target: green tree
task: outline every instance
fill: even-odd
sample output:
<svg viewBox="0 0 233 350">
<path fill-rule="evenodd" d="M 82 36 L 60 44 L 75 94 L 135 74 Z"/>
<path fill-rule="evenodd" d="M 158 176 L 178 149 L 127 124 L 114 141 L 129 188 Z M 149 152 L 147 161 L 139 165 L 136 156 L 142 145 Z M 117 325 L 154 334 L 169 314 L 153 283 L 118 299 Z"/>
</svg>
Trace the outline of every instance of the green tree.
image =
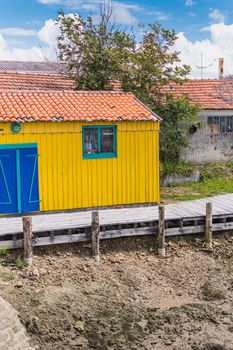
<svg viewBox="0 0 233 350">
<path fill-rule="evenodd" d="M 200 107 L 198 104 L 193 104 L 187 96 L 175 98 L 170 94 L 166 94 L 162 103 L 160 101 L 158 104 L 156 110 L 163 120 L 161 124 L 160 141 L 160 159 L 162 163 L 178 163 L 180 159 L 181 151 L 189 145 L 187 134 L 190 130 L 195 131 L 197 127 L 201 126 L 200 122 L 201 123 L 199 115 Z"/>
<path fill-rule="evenodd" d="M 57 22 L 60 28 L 60 33 L 58 40 L 59 58 L 68 63 L 69 74 L 75 79 L 76 83 L 77 89 L 90 90 L 108 90 L 108 86 L 110 79 L 117 79 L 124 80 L 124 76 L 129 69 L 131 62 L 131 55 L 135 48 L 135 40 L 131 34 L 119 28 L 110 21 L 111 13 L 111 9 L 101 8 L 100 15 L 100 20 L 97 24 L 90 15 L 86 20 L 76 14 L 66 15 L 61 11 L 58 17 Z"/>
<path fill-rule="evenodd" d="M 90 15 L 86 20 L 77 14 L 66 15 L 61 11 L 56 19 L 60 29 L 58 40 L 59 58 L 68 63 L 69 73 L 76 81 L 76 88 L 80 90 L 108 90 L 110 79 L 117 79 L 121 81 L 123 90 L 133 92 L 141 101 L 149 106 L 154 111 L 161 115 L 163 119 L 161 127 L 161 161 L 178 161 L 181 150 L 188 145 L 186 130 L 197 118 L 198 110 L 197 106 L 193 106 L 187 98 L 176 100 L 164 95 L 162 87 L 172 82 L 182 83 L 190 71 L 190 66 L 180 64 L 179 53 L 173 49 L 177 38 L 175 32 L 162 27 L 159 23 L 153 23 L 147 26 L 140 24 L 137 29 L 139 30 L 137 37 L 134 33 L 135 28 L 123 29 L 116 25 L 112 17 L 112 6 L 101 6 L 98 23 Z M 141 41 L 136 39 L 140 33 Z"/>
<path fill-rule="evenodd" d="M 86 20 L 77 14 L 66 15 L 61 11 L 57 18 L 57 23 L 60 28 L 60 34 L 58 40 L 59 58 L 68 63 L 69 71 L 76 81 L 77 89 L 91 90 L 108 90 L 109 79 L 120 79 L 124 90 L 133 92 L 141 99 L 148 101 L 149 95 L 152 103 L 161 86 L 173 80 L 178 81 L 183 79 L 189 72 L 189 67 L 185 65 L 181 66 L 176 65 L 179 61 L 178 52 L 171 50 L 174 45 L 176 38 L 175 32 L 164 28 L 158 23 L 151 24 L 147 27 L 141 24 L 137 27 L 143 39 L 138 43 L 132 28 L 128 30 L 117 26 L 112 19 L 112 13 L 111 8 L 102 6 L 100 12 L 100 20 L 96 23 L 90 15 Z"/>
</svg>

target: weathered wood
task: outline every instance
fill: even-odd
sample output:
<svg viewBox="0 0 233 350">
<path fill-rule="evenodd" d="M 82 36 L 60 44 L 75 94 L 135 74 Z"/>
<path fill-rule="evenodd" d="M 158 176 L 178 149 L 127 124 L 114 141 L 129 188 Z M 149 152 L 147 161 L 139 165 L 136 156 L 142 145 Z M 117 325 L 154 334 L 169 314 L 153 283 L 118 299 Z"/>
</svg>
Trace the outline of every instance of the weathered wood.
<svg viewBox="0 0 233 350">
<path fill-rule="evenodd" d="M 116 229 L 116 230 L 101 231 L 99 236 L 100 240 L 103 239 L 107 239 L 125 237 L 140 236 L 151 235 L 153 234 L 154 236 L 154 228 L 150 227 L 144 227 L 142 228 L 135 228 L 137 229 L 131 228 L 127 229 L 123 229 L 120 231 Z"/>
<path fill-rule="evenodd" d="M 158 255 L 163 256 L 165 256 L 165 207 L 163 206 L 159 206 L 158 209 L 159 213 L 158 218 Z"/>
<path fill-rule="evenodd" d="M 33 215 L 33 232 L 36 233 L 52 231 L 58 231 L 88 227 L 90 228 L 91 224 L 91 211 L 79 211 L 81 212 L 55 213 Z M 157 207 L 153 206 L 149 207 L 126 208 L 118 209 L 109 209 L 100 211 L 101 226 L 107 226 L 121 224 L 145 223 L 158 220 Z M 205 206 L 209 199 L 203 199 L 179 203 L 170 204 L 166 205 L 166 220 L 176 220 L 183 219 L 184 222 L 190 218 L 201 219 L 205 217 Z M 214 208 L 213 214 L 215 218 L 221 216 L 232 216 L 233 210 L 232 206 L 233 198 L 233 194 L 226 194 L 211 198 Z M 6 236 L 8 234 L 19 234 L 23 232 L 21 218 L 17 217 L 0 217 L 0 237 Z"/>
<path fill-rule="evenodd" d="M 54 236 L 55 232 L 53 231 L 50 232 L 50 238 L 52 242 L 54 240 Z"/>
<path fill-rule="evenodd" d="M 91 225 L 91 211 L 82 211 L 84 212 L 41 214 L 32 216 L 33 226 L 33 233 L 39 236 L 31 241 L 34 246 L 86 241 L 91 239 L 90 229 Z M 152 234 L 157 229 L 158 219 L 157 207 L 149 207 L 114 209 L 103 210 L 99 212 L 102 231 L 99 236 L 99 239 L 148 235 Z M 178 203 L 166 205 L 166 223 L 170 223 L 165 230 L 165 236 L 170 236 L 186 234 L 204 233 L 206 228 L 205 221 L 205 211 L 207 199 L 191 201 L 183 203 Z M 210 198 L 214 208 L 213 215 L 212 230 L 213 232 L 233 229 L 233 194 L 229 194 Z M 23 232 L 22 218 L 18 217 L 0 217 L 0 247 L 8 247 L 9 249 L 21 247 Z M 82 229 L 83 233 L 70 233 L 74 229 Z M 40 233 L 48 232 L 45 237 L 40 237 Z M 59 234 L 66 229 L 67 234 Z M 125 228 L 129 223 L 131 228 Z M 193 215 L 189 214 L 194 208 Z M 51 238 L 49 231 L 53 231 Z M 111 231 L 107 228 L 111 226 Z M 226 204 L 224 211 L 224 203 Z"/>
<path fill-rule="evenodd" d="M 30 217 L 23 217 L 22 219 L 23 225 L 24 243 L 24 259 L 25 261 L 29 266 L 32 265 L 32 260 L 33 252 L 32 245 L 33 247 L 32 238 L 32 218 Z"/>
<path fill-rule="evenodd" d="M 93 211 L 92 214 L 91 232 L 92 244 L 92 255 L 98 263 L 99 260 L 99 235 L 100 231 L 99 216 L 99 212 L 97 211 Z"/>
<path fill-rule="evenodd" d="M 206 217 L 205 234 L 205 245 L 207 249 L 212 249 L 212 227 L 213 223 L 212 212 L 212 203 L 210 202 L 208 203 L 206 203 Z"/>
<path fill-rule="evenodd" d="M 77 233 L 79 234 L 65 235 L 55 235 L 53 241 L 51 241 L 50 234 L 46 237 L 37 237 L 37 240 L 33 239 L 33 246 L 45 246 L 50 245 L 71 243 L 78 242 L 85 242 L 90 240 L 90 233 Z M 131 229 L 111 230 L 101 231 L 98 239 L 108 239 L 124 237 L 141 236 L 150 235 L 154 235 L 155 227 L 151 227 L 148 223 L 148 227 L 130 228 Z M 205 225 L 197 225 L 199 226 L 192 225 L 194 226 L 168 228 L 165 232 L 165 237 L 192 234 L 205 233 Z M 22 248 L 23 246 L 23 240 L 19 239 L 15 241 L 11 240 L 5 240 L 0 242 L 0 247 L 4 247 L 9 249 Z M 225 224 L 223 223 L 219 223 L 213 224 L 212 228 L 213 232 L 217 232 L 229 230 L 233 230 L 233 222 L 229 222 Z"/>
</svg>

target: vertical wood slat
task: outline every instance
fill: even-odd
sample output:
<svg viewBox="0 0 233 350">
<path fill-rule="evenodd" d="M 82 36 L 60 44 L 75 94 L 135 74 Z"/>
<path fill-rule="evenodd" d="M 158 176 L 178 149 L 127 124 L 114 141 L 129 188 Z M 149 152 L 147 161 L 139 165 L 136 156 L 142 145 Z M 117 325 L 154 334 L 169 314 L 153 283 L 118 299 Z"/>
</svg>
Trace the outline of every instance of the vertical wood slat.
<svg viewBox="0 0 233 350">
<path fill-rule="evenodd" d="M 165 256 L 165 207 L 163 206 L 159 206 L 158 209 L 159 213 L 158 218 L 158 255 L 161 256 Z"/>
<path fill-rule="evenodd" d="M 22 133 L 14 134 L 10 133 L 10 124 L 5 123 L 1 143 L 7 144 L 36 142 L 41 156 L 39 160 L 39 184 L 41 199 L 41 211 L 54 211 L 81 208 L 99 207 L 108 205 L 131 204 L 148 202 L 159 202 L 158 147 L 158 122 L 151 121 L 131 122 L 122 121 L 114 123 L 117 127 L 117 158 L 96 159 L 92 161 L 82 160 L 82 127 L 88 124 L 84 122 L 57 123 L 51 122 L 25 123 Z M 112 122 L 101 122 L 101 125 L 112 125 Z"/>
<path fill-rule="evenodd" d="M 205 234 L 205 247 L 208 249 L 212 249 L 212 228 L 213 224 L 212 213 L 212 203 L 210 202 L 208 203 L 206 203 L 206 217 Z"/>
<path fill-rule="evenodd" d="M 99 216 L 99 212 L 97 211 L 93 211 L 92 214 L 91 231 L 92 249 L 92 255 L 97 262 L 99 262 L 100 257 L 99 256 L 99 235 L 100 231 Z"/>
<path fill-rule="evenodd" d="M 22 218 L 23 226 L 24 244 L 24 260 L 29 266 L 32 265 L 32 258 L 33 254 L 32 243 L 32 218 L 30 217 L 24 217 Z"/>
</svg>

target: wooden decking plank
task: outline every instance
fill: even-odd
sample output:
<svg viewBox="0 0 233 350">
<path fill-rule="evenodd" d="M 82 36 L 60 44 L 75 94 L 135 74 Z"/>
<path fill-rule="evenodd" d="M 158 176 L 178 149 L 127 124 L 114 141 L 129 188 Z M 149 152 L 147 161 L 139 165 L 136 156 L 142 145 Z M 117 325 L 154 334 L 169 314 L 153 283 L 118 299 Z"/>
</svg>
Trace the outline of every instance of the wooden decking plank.
<svg viewBox="0 0 233 350">
<path fill-rule="evenodd" d="M 213 202 L 213 215 L 215 216 L 228 215 L 233 214 L 233 194 L 228 194 L 226 195 L 221 195 L 210 198 L 205 198 L 197 200 L 171 204 L 166 205 L 165 218 L 166 220 L 192 218 L 205 217 L 205 206 L 207 202 Z M 33 232 L 39 232 L 65 230 L 78 228 L 89 227 L 91 223 L 91 211 L 79 211 L 81 212 L 65 213 L 39 214 L 32 216 Z M 100 210 L 100 225 L 106 226 L 110 225 L 139 223 L 157 221 L 158 219 L 158 207 L 154 206 L 150 207 L 125 208 L 117 209 L 108 209 Z M 0 236 L 12 234 L 22 233 L 22 217 L 2 217 L 0 220 Z"/>
<path fill-rule="evenodd" d="M 223 203 L 222 201 L 215 200 L 213 203 L 213 205 L 221 208 L 225 210 L 225 211 L 229 211 L 233 212 L 233 203 L 230 204 L 229 201 Z"/>
<path fill-rule="evenodd" d="M 177 218 L 187 217 L 187 216 L 191 217 L 190 216 L 200 215 L 200 212 L 195 212 L 195 215 L 194 214 L 194 210 L 187 210 L 189 209 L 182 207 L 178 207 L 178 206 L 174 208 L 172 208 L 172 211 L 176 214 Z M 166 208 L 166 212 L 169 211 L 169 208 Z"/>
</svg>

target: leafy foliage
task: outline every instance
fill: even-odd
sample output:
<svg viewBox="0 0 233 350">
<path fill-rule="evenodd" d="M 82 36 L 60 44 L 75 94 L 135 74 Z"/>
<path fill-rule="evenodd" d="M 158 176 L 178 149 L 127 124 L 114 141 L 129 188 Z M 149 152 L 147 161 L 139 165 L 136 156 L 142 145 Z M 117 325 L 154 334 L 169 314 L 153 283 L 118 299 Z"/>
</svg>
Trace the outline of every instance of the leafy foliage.
<svg viewBox="0 0 233 350">
<path fill-rule="evenodd" d="M 111 14 L 107 12 L 103 12 L 99 23 L 95 23 L 93 17 L 89 17 L 85 20 L 77 14 L 66 15 L 61 11 L 57 19 L 61 33 L 58 39 L 59 56 L 61 60 L 68 62 L 69 70 L 70 74 L 75 78 L 78 89 L 89 90 L 108 90 L 109 79 L 113 78 L 123 79 L 130 64 L 131 53 L 135 48 L 135 43 L 133 36 L 117 27 L 108 20 Z"/>
<path fill-rule="evenodd" d="M 161 27 L 160 23 L 153 23 L 149 25 L 149 32 L 144 25 L 140 24 L 137 29 L 141 32 L 142 40 L 138 43 L 133 30 L 125 30 L 117 26 L 111 18 L 112 15 L 111 8 L 101 8 L 99 23 L 95 22 L 93 17 L 89 16 L 86 20 L 77 14 L 72 14 L 66 15 L 61 11 L 56 19 L 61 31 L 58 40 L 59 58 L 68 63 L 70 74 L 75 78 L 78 89 L 90 90 L 109 90 L 109 79 L 120 79 L 124 90 L 134 92 L 145 101 L 153 90 L 154 92 L 160 86 L 172 80 L 176 81 L 186 76 L 189 71 L 189 66 L 176 66 L 179 61 L 178 52 L 171 50 L 175 42 L 176 38 L 175 32 Z"/>
<path fill-rule="evenodd" d="M 188 145 L 186 132 L 189 126 L 197 120 L 198 107 L 192 105 L 188 98 L 181 98 L 176 101 L 170 96 L 164 97 L 161 88 L 172 81 L 178 83 L 183 82 L 190 70 L 189 66 L 180 64 L 179 53 L 173 49 L 177 38 L 175 32 L 162 27 L 159 23 L 155 22 L 147 26 L 141 24 L 137 27 L 141 40 L 137 41 L 133 29 L 123 29 L 117 26 L 112 18 L 112 8 L 102 5 L 98 23 L 90 15 L 86 20 L 77 14 L 66 15 L 61 11 L 56 19 L 60 29 L 60 35 L 58 39 L 59 58 L 68 63 L 69 73 L 76 81 L 76 88 L 80 90 L 109 90 L 109 81 L 115 79 L 120 80 L 124 91 L 131 91 L 144 103 L 163 118 L 161 130 L 161 161 L 166 162 L 178 162 L 181 150 Z"/>
<path fill-rule="evenodd" d="M 178 175 L 187 176 L 191 175 L 194 171 L 195 170 L 192 164 L 189 162 L 182 160 L 181 161 L 177 163 L 165 162 L 162 164 L 161 165 L 161 169 L 160 173 L 165 177 L 167 176 Z"/>
<path fill-rule="evenodd" d="M 196 104 L 192 104 L 187 96 L 180 97 L 179 99 L 175 98 L 171 95 L 167 94 L 164 101 L 160 103 L 156 109 L 157 113 L 161 116 L 163 120 L 161 124 L 160 147 L 160 158 L 163 163 L 179 163 L 181 151 L 188 146 L 188 142 L 187 133 L 189 129 L 192 125 L 200 124 L 200 119 L 198 114 L 200 107 Z"/>
</svg>

